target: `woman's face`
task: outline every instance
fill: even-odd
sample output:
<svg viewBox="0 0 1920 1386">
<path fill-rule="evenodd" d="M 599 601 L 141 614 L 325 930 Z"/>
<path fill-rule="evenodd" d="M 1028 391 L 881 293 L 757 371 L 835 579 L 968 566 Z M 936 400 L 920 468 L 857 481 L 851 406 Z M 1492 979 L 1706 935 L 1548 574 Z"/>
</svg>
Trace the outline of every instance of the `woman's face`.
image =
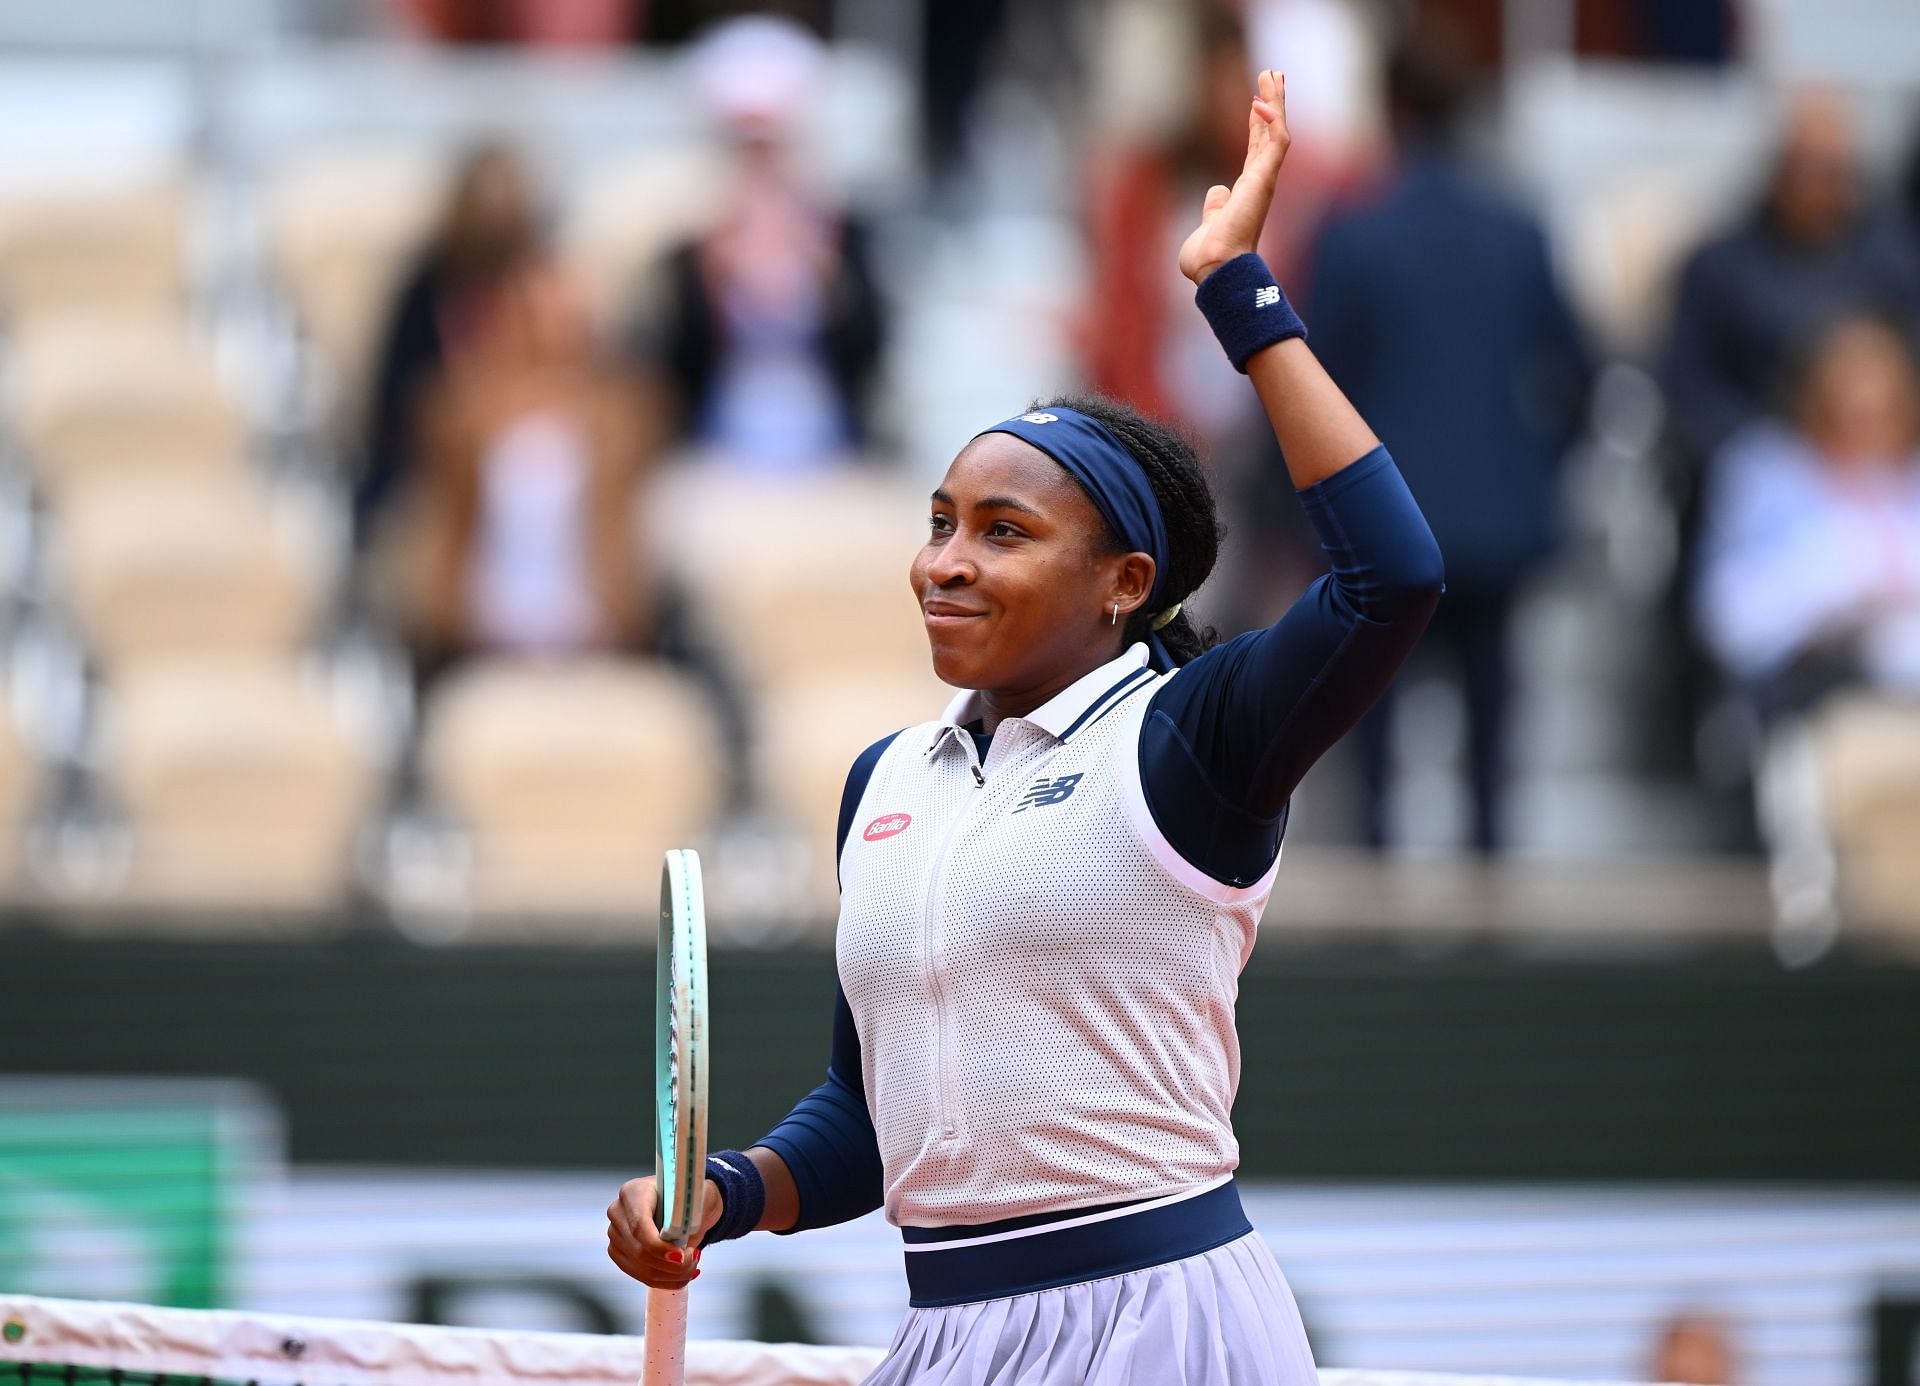
<svg viewBox="0 0 1920 1386">
<path fill-rule="evenodd" d="M 1869 320 L 1853 320 L 1831 329 L 1808 375 L 1803 403 L 1803 422 L 1810 436 L 1831 461 L 1839 465 L 1884 462 L 1904 458 L 1915 447 L 1920 428 L 1920 381 L 1916 381 L 1913 363 L 1899 339 L 1887 327 Z"/>
<path fill-rule="evenodd" d="M 1001 715 L 1022 715 L 1121 650 L 1121 628 L 1151 589 L 1154 566 L 1147 554 L 1111 554 L 1104 520 L 1080 486 L 1053 459 L 1011 434 L 988 433 L 974 440 L 956 458 L 932 496 L 928 538 L 910 566 L 911 585 L 921 605 L 936 674 L 951 686 L 987 691 Z M 1120 603 L 1118 625 L 1109 620 L 1115 599 Z"/>
</svg>

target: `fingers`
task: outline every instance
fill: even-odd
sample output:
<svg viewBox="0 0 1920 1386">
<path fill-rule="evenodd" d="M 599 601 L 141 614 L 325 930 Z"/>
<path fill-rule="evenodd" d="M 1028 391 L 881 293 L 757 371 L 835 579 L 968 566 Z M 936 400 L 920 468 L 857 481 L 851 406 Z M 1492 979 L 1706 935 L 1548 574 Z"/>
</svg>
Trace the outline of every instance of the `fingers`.
<svg viewBox="0 0 1920 1386">
<path fill-rule="evenodd" d="M 1229 201 L 1231 190 L 1226 184 L 1216 184 L 1208 189 L 1204 199 L 1202 215 L 1203 221 L 1215 213 Z"/>
<path fill-rule="evenodd" d="M 648 1257 L 631 1254 L 609 1243 L 607 1247 L 607 1258 L 626 1275 L 634 1278 L 652 1290 L 682 1290 L 701 1277 L 698 1252 L 687 1252 L 687 1258 L 682 1265 L 661 1265 Z"/>
<path fill-rule="evenodd" d="M 608 1208 L 608 1257 L 626 1274 L 656 1288 L 680 1288 L 698 1275 L 699 1250 L 684 1250 L 662 1239 L 654 1217 L 658 1194 L 652 1178 L 628 1180 Z"/>
<path fill-rule="evenodd" d="M 1251 102 L 1249 121 L 1249 146 L 1247 164 L 1249 170 L 1257 166 L 1276 171 L 1290 144 L 1285 115 L 1285 76 L 1272 69 L 1265 69 L 1258 76 L 1258 93 Z"/>
<path fill-rule="evenodd" d="M 1285 137 L 1285 76 L 1271 69 L 1265 69 L 1258 76 L 1258 92 L 1252 102 L 1255 119 L 1259 123 L 1276 128 L 1275 132 Z"/>
</svg>

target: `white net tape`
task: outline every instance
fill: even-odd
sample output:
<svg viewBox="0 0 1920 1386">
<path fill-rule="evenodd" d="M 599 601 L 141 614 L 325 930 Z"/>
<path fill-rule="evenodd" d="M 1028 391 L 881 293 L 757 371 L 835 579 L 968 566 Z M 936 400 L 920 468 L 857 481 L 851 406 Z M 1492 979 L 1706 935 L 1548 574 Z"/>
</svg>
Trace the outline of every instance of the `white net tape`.
<svg viewBox="0 0 1920 1386">
<path fill-rule="evenodd" d="M 642 1338 L 434 1327 L 225 1311 L 198 1311 L 0 1294 L 0 1384 L 10 1380 L 9 1362 L 121 1371 L 135 1378 L 168 1375 L 290 1386 L 480 1386 L 537 1383 L 634 1386 L 641 1374 Z M 880 1348 L 695 1341 L 687 1343 L 686 1379 L 690 1386 L 855 1386 L 883 1356 Z M 1321 1386 L 1551 1386 L 1538 1379 L 1322 1368 Z"/>
<path fill-rule="evenodd" d="M 642 1375 L 643 1339 L 636 1337 L 448 1328 L 225 1311 L 196 1311 L 0 1294 L 0 1361 L 117 1370 L 141 1376 L 175 1375 L 231 1381 L 336 1386 L 482 1386 L 538 1383 L 633 1386 Z M 696 1340 L 687 1344 L 686 1377 L 691 1386 L 855 1386 L 881 1358 L 878 1348 L 802 1346 Z"/>
</svg>

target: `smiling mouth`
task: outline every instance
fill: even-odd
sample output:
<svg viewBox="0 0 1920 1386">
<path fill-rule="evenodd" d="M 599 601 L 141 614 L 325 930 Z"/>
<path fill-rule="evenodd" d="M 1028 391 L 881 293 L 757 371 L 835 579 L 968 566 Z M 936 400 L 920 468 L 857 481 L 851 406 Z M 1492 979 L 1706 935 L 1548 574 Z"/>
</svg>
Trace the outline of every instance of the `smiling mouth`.
<svg viewBox="0 0 1920 1386">
<path fill-rule="evenodd" d="M 966 619 L 985 615 L 983 611 L 966 609 L 944 603 L 930 603 L 922 606 L 923 618 L 929 620 L 951 620 Z"/>
</svg>

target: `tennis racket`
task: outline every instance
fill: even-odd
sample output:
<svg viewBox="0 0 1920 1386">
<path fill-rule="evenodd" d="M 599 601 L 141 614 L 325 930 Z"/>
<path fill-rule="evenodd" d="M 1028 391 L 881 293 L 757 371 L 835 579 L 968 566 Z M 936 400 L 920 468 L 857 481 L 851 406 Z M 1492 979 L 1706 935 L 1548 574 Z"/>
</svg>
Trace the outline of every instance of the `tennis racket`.
<svg viewBox="0 0 1920 1386">
<path fill-rule="evenodd" d="M 708 1072 L 707 1037 L 706 950 L 702 879 L 699 857 L 693 850 L 669 850 L 662 873 L 658 938 L 655 1043 L 655 1138 L 658 1214 L 665 1239 L 684 1248 L 700 1226 L 705 1183 Z M 643 1386 L 683 1386 L 686 1333 L 686 1290 L 648 1290 Z"/>
</svg>

